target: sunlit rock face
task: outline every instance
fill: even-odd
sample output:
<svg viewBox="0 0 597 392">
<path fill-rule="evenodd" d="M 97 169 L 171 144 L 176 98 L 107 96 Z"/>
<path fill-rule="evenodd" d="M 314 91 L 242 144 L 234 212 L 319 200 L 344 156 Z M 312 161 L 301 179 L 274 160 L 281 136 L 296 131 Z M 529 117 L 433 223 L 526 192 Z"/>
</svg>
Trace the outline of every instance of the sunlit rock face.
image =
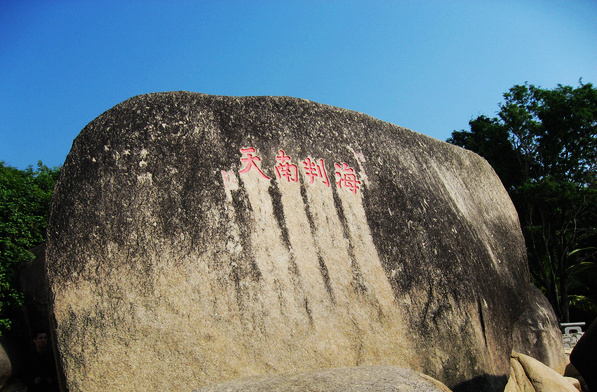
<svg viewBox="0 0 597 392">
<path fill-rule="evenodd" d="M 359 113 L 288 97 L 224 97 L 185 92 L 169 92 L 134 97 L 105 112 L 89 124 L 75 140 L 56 187 L 48 233 L 47 259 L 58 348 L 70 391 L 141 390 L 187 390 L 245 376 L 366 365 L 394 365 L 425 373 L 457 391 L 502 391 L 509 375 L 512 325 L 522 311 L 529 279 L 523 240 L 515 210 L 495 173 L 483 159 L 465 150 Z"/>
</svg>

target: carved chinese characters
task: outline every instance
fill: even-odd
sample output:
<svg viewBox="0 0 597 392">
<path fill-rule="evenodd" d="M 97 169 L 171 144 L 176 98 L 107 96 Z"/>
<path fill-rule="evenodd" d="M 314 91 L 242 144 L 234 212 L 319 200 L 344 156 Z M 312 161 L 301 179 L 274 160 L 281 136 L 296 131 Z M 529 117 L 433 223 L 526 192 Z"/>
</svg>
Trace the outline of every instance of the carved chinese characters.
<svg viewBox="0 0 597 392">
<path fill-rule="evenodd" d="M 285 154 L 283 150 L 279 150 L 280 155 L 275 158 L 279 163 L 275 166 L 277 178 L 279 179 L 283 177 L 288 181 L 298 182 L 298 167 L 295 165 L 290 163 L 291 158 Z"/>
<path fill-rule="evenodd" d="M 269 180 L 270 178 L 265 175 L 261 170 L 259 166 L 257 166 L 256 162 L 260 162 L 261 158 L 251 155 L 256 152 L 254 148 L 241 148 L 241 153 L 247 156 L 242 158 L 241 157 L 241 161 L 247 165 L 241 170 L 239 170 L 239 173 L 245 173 L 252 169 L 250 168 L 255 168 L 260 175 L 265 179 Z"/>
<path fill-rule="evenodd" d="M 323 184 L 329 187 L 330 186 L 329 182 L 325 168 L 324 161 L 323 159 L 319 159 L 319 162 L 312 160 L 308 157 L 303 161 L 304 167 L 305 176 L 309 178 L 309 183 L 312 184 L 315 178 L 319 178 Z"/>
<path fill-rule="evenodd" d="M 276 177 L 278 180 L 297 183 L 299 180 L 299 171 L 303 174 L 305 179 L 310 185 L 317 181 L 330 188 L 330 181 L 326 169 L 324 159 L 315 159 L 308 157 L 303 160 L 301 168 L 292 162 L 292 158 L 280 149 L 276 158 L 277 163 L 274 168 Z M 358 193 L 361 183 L 358 179 L 354 169 L 344 162 L 334 164 L 336 171 L 334 172 L 336 186 L 340 189 L 344 189 L 354 194 Z M 244 166 L 238 172 L 244 174 L 253 170 L 257 172 L 261 178 L 268 180 L 272 179 L 263 172 L 261 165 L 261 158 L 256 155 L 256 149 L 252 147 L 248 147 L 239 149 L 242 155 L 240 159 Z M 226 188 L 229 189 L 231 185 L 230 183 L 231 173 L 222 171 L 222 174 Z"/>
<path fill-rule="evenodd" d="M 354 172 L 354 169 L 350 167 L 345 163 L 339 164 L 335 162 L 335 168 L 340 171 L 334 172 L 337 178 L 336 182 L 339 188 L 344 188 L 356 194 L 359 189 L 360 181 L 358 181 Z"/>
</svg>

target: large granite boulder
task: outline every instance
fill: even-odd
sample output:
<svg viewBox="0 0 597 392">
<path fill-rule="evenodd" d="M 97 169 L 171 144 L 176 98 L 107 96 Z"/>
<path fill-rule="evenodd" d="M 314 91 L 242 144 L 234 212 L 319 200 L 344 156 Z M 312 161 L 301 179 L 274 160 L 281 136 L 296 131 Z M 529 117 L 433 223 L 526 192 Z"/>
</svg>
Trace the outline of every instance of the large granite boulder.
<svg viewBox="0 0 597 392">
<path fill-rule="evenodd" d="M 260 392 L 265 391 L 288 392 L 369 392 L 373 391 L 380 392 L 451 392 L 446 386 L 438 381 L 427 376 L 410 370 L 393 366 L 360 366 L 362 367 L 337 368 L 287 374 L 249 377 L 212 385 L 196 390 L 194 392 Z"/>
<path fill-rule="evenodd" d="M 224 97 L 185 92 L 140 95 L 113 107 L 86 126 L 75 141 L 56 185 L 48 231 L 47 260 L 57 341 L 69 391 L 124 390 L 184 390 L 247 376 L 366 365 L 395 365 L 427 374 L 456 391 L 503 391 L 509 376 L 513 326 L 525 307 L 529 275 L 517 214 L 503 186 L 487 162 L 471 152 L 359 113 L 288 97 Z"/>
</svg>

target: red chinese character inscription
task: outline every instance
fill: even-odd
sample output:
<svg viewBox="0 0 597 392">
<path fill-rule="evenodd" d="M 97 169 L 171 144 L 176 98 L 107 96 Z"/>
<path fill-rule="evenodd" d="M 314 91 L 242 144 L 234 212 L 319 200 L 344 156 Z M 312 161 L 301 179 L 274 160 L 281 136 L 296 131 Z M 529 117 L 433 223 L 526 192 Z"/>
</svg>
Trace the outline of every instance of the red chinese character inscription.
<svg viewBox="0 0 597 392">
<path fill-rule="evenodd" d="M 261 158 L 257 156 L 252 156 L 255 152 L 255 148 L 249 147 L 251 148 L 240 148 L 241 153 L 246 155 L 246 157 L 241 157 L 241 161 L 247 165 L 241 170 L 239 170 L 239 173 L 246 173 L 253 168 L 257 170 L 261 177 L 269 180 L 270 178 L 265 175 L 257 165 L 256 162 L 260 162 Z"/>
<path fill-rule="evenodd" d="M 360 188 L 361 182 L 358 180 L 353 168 L 346 163 L 334 163 L 336 169 L 335 173 L 337 186 L 356 194 Z M 287 155 L 283 150 L 279 150 L 279 155 L 275 156 L 278 163 L 275 167 L 277 179 L 285 178 L 287 182 L 298 182 L 298 169 L 297 165 L 291 163 L 291 157 Z M 308 157 L 303 162 L 303 172 L 308 179 L 310 184 L 314 184 L 315 178 L 319 178 L 323 184 L 329 187 L 330 184 L 323 159 L 314 160 Z M 269 180 L 271 179 L 263 172 L 258 164 L 262 159 L 258 156 L 254 155 L 256 151 L 253 147 L 239 149 L 243 155 L 240 160 L 246 165 L 238 172 L 243 174 L 255 169 L 262 178 Z M 225 184 L 227 188 L 232 184 L 228 184 L 226 173 L 222 172 Z"/>
<path fill-rule="evenodd" d="M 279 179 L 283 177 L 288 181 L 298 182 L 298 169 L 296 165 L 290 163 L 291 158 L 285 154 L 284 150 L 279 150 L 279 156 L 276 156 L 276 159 L 279 163 L 275 166 L 276 174 Z"/>
<path fill-rule="evenodd" d="M 356 194 L 360 187 L 361 182 L 357 180 L 354 170 L 345 163 L 340 164 L 335 162 L 335 166 L 339 171 L 334 172 L 337 178 L 336 182 L 339 188 L 345 188 L 352 192 Z"/>
<path fill-rule="evenodd" d="M 323 159 L 319 159 L 319 162 L 309 159 L 311 158 L 306 158 L 303 162 L 305 175 L 309 178 L 309 182 L 311 185 L 316 177 L 321 179 L 322 183 L 329 187 L 329 182 Z"/>
</svg>

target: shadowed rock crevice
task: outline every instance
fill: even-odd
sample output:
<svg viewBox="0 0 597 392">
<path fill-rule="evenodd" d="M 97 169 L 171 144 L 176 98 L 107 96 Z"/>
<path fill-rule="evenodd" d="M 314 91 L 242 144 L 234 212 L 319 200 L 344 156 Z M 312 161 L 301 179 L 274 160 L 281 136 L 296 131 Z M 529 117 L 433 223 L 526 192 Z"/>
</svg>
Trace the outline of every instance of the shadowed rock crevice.
<svg viewBox="0 0 597 392">
<path fill-rule="evenodd" d="M 508 381 L 508 376 L 500 376 L 488 375 L 484 375 L 478 376 L 472 379 L 454 386 L 451 391 L 455 392 L 482 391 L 494 390 L 499 391 L 503 391 Z"/>
<path fill-rule="evenodd" d="M 477 301 L 478 305 L 478 309 L 479 319 L 485 344 L 486 346 L 490 346 L 487 340 L 486 330 L 486 327 L 483 312 L 484 314 L 483 307 L 483 306 L 480 299 Z"/>
</svg>

